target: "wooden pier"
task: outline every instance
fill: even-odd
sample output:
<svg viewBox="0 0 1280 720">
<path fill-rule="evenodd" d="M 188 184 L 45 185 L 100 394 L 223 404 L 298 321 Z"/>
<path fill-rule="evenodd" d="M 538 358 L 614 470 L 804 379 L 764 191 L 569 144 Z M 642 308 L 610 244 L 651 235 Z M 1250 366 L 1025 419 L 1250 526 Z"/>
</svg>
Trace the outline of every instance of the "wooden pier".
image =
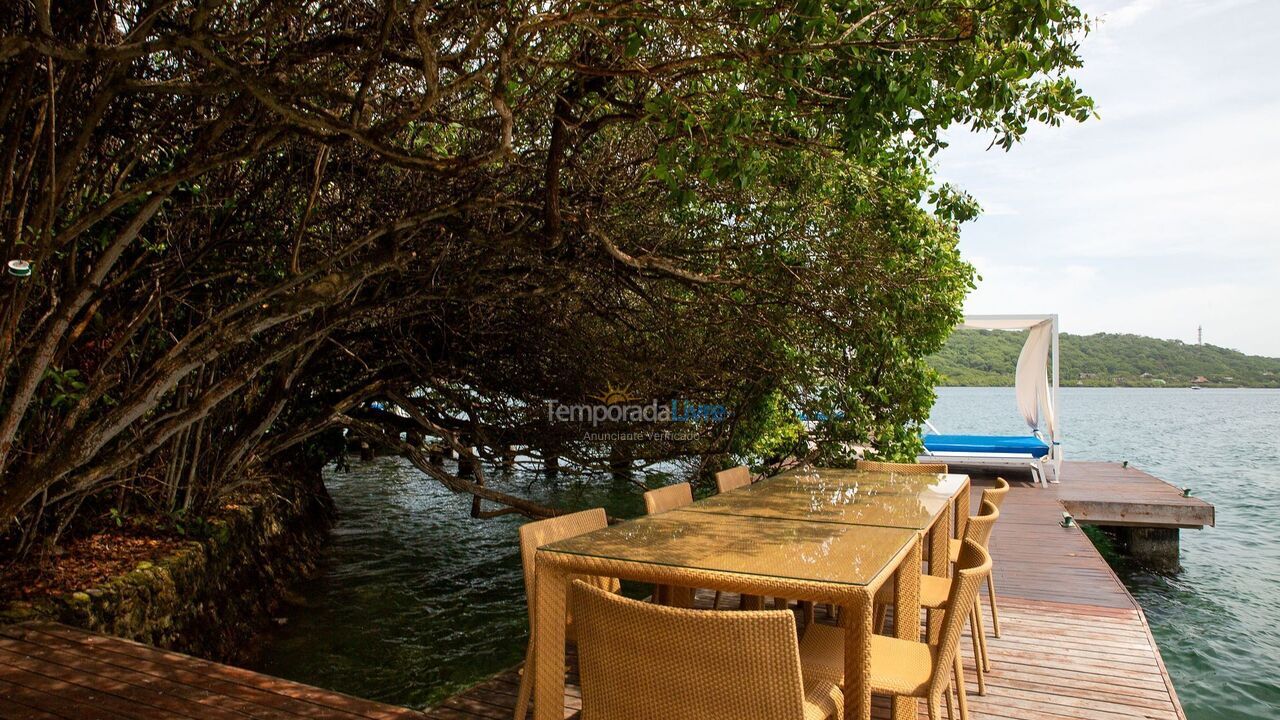
<svg viewBox="0 0 1280 720">
<path fill-rule="evenodd" d="M 1068 462 L 1064 464 L 1062 482 L 1053 488 L 1065 507 L 1079 522 L 1103 526 L 1196 529 L 1215 525 L 1215 509 L 1213 505 L 1139 469 L 1117 463 L 1093 462 Z"/>
<path fill-rule="evenodd" d="M 1121 502 L 1127 497 L 1146 497 L 1156 514 L 1164 507 L 1182 507 L 1185 500 L 1181 491 L 1143 472 L 1102 463 L 1065 463 L 1062 484 L 1038 488 L 1027 479 L 1014 479 L 991 543 L 1002 637 L 988 639 L 993 671 L 986 676 L 987 694 L 979 697 L 969 640 L 962 641 L 971 719 L 980 720 L 1187 720 L 1140 607 L 1078 526 L 1062 527 L 1063 496 Z M 519 680 L 517 668 L 498 675 L 425 711 L 432 720 L 505 720 L 511 718 Z M 581 695 L 571 671 L 566 689 L 566 718 L 577 718 Z M 875 718 L 885 720 L 890 717 L 887 699 L 877 697 Z M 974 510 L 981 495 L 975 490 L 991 481 L 975 475 Z M 1105 477 L 1118 471 L 1125 483 L 1108 484 Z M 1091 490 L 1086 493 L 1068 485 L 1077 479 Z M 699 605 L 710 606 L 710 594 L 699 594 Z"/>
<path fill-rule="evenodd" d="M 1213 520 L 1212 507 L 1143 472 L 1100 463 L 1067 463 L 1061 485 L 1039 487 L 1015 478 L 992 541 L 1002 638 L 988 638 L 993 671 L 986 676 L 988 694 L 978 697 L 969 641 L 962 643 L 973 720 L 1186 720 L 1140 608 L 1079 527 L 1060 525 L 1065 506 L 1082 521 L 1095 522 L 1102 510 L 1137 517 L 1129 506 L 1142 506 L 1144 522 L 1164 518 L 1178 528 L 1197 526 L 1187 518 Z M 422 713 L 382 704 L 59 625 L 27 623 L 0 628 L 0 718 L 40 720 L 199 718 L 234 720 L 249 718 L 372 720 L 419 718 L 439 720 L 504 720 L 512 716 L 518 682 L 516 668 L 498 675 Z M 572 673 L 566 689 L 566 718 L 576 717 L 580 694 Z M 889 718 L 887 701 L 877 698 L 876 719 Z M 990 481 L 975 476 L 975 489 Z M 708 592 L 698 602 L 710 605 Z"/>
<path fill-rule="evenodd" d="M 325 720 L 405 720 L 425 717 L 419 712 L 365 700 L 115 638 L 108 637 L 52 623 L 24 623 L 0 628 L 0 718 L 7 720 L 147 720 L 160 719 L 224 720 L 317 718 Z"/>
</svg>

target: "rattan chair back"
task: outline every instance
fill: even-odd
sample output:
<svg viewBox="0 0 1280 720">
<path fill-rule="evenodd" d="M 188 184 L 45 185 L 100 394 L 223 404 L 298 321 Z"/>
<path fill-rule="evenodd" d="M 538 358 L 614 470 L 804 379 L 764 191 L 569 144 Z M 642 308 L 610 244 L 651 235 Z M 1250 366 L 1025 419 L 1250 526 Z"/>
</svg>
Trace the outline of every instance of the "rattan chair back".
<svg viewBox="0 0 1280 720">
<path fill-rule="evenodd" d="M 1001 477 L 996 477 L 996 486 L 984 489 L 982 493 L 982 500 L 985 502 L 990 502 L 999 510 L 1004 500 L 1010 489 L 1009 483 Z"/>
<path fill-rule="evenodd" d="M 607 527 L 607 517 L 603 508 L 595 508 L 524 524 L 519 528 L 520 548 L 528 610 L 531 626 L 534 616 L 535 558 L 537 549 L 545 545 Z M 583 577 L 592 584 L 615 592 L 619 584 L 615 578 Z"/>
<path fill-rule="evenodd" d="M 693 498 L 690 484 L 686 482 L 671 485 L 645 492 L 643 497 L 647 515 L 652 515 L 664 512 L 688 505 L 693 502 Z"/>
<path fill-rule="evenodd" d="M 752 480 L 750 469 L 744 464 L 715 473 L 718 492 L 722 493 L 751 484 Z"/>
<path fill-rule="evenodd" d="M 992 530 L 1000 515 L 1000 511 L 993 502 L 984 499 L 981 504 L 979 514 L 969 517 L 965 530 L 964 539 L 974 541 L 985 549 L 988 545 Z"/>
<path fill-rule="evenodd" d="M 959 647 L 964 625 L 972 610 L 981 584 L 990 572 L 992 565 L 990 556 L 982 546 L 973 540 L 965 539 L 955 570 L 942 623 L 937 651 L 934 656 L 934 666 L 931 681 L 931 692 L 940 694 L 946 690 L 950 681 L 950 674 Z"/>
<path fill-rule="evenodd" d="M 749 717 L 776 720 L 804 720 L 804 686 L 797 646 L 795 618 L 790 611 L 726 612 L 672 608 L 638 602 L 575 582 L 569 593 L 577 615 L 582 717 L 612 720 L 665 720 L 669 718 L 736 720 Z"/>
<path fill-rule="evenodd" d="M 521 672 L 514 716 L 515 720 L 525 720 L 532 690 L 533 648 L 533 639 L 536 635 L 535 622 L 535 578 L 537 549 L 545 545 L 607 527 L 607 516 L 603 508 L 595 508 L 524 524 L 519 530 L 520 546 L 529 622 L 531 630 L 525 665 Z M 576 575 L 572 577 L 614 594 L 620 590 L 620 582 L 616 578 Z M 576 638 L 576 629 L 571 610 L 566 613 L 566 639 L 572 641 Z"/>
<path fill-rule="evenodd" d="M 948 466 L 943 463 L 902 463 L 858 460 L 856 466 L 858 470 L 873 472 L 883 472 L 905 474 L 931 474 L 948 473 Z"/>
</svg>

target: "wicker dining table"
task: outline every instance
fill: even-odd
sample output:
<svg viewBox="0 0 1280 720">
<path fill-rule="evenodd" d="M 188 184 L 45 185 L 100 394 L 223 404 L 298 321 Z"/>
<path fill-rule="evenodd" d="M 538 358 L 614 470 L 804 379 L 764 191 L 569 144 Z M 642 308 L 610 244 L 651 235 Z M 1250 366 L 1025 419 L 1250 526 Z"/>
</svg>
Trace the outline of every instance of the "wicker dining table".
<svg viewBox="0 0 1280 720">
<path fill-rule="evenodd" d="M 868 680 L 874 597 L 886 583 L 892 583 L 899 617 L 919 617 L 919 568 L 924 556 L 944 559 L 929 566 L 932 574 L 948 573 L 947 546 L 957 508 L 969 508 L 969 483 L 967 475 L 913 475 L 818 468 L 803 468 L 661 514 L 640 518 L 541 547 L 536 556 L 533 666 L 535 720 L 560 720 L 564 715 L 566 594 L 569 582 L 575 575 L 596 575 L 650 583 L 828 603 L 841 608 L 845 632 L 845 718 L 870 720 L 871 696 Z M 900 720 L 916 717 L 915 700 L 895 698 L 894 718 Z M 915 623 L 894 623 L 897 637 L 918 640 Z"/>
</svg>

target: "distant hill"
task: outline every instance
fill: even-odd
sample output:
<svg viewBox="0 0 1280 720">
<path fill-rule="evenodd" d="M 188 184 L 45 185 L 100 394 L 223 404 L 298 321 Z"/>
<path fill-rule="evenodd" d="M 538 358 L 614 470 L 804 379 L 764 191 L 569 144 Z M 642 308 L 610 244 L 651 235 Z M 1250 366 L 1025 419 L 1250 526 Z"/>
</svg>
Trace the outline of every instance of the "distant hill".
<svg viewBox="0 0 1280 720">
<path fill-rule="evenodd" d="M 1246 355 L 1237 351 L 1210 345 L 1192 345 L 1174 340 L 1164 340 L 1129 334 L 1064 335 L 1060 336 L 1061 354 L 1060 381 L 1062 386 L 1123 386 L 1130 387 L 1163 386 L 1184 387 L 1193 384 L 1209 387 L 1280 387 L 1280 359 Z M 956 330 L 941 351 L 928 359 L 930 364 L 944 376 L 943 384 L 953 386 L 1012 386 L 1017 358 L 1025 338 L 1025 333 L 978 330 Z"/>
</svg>

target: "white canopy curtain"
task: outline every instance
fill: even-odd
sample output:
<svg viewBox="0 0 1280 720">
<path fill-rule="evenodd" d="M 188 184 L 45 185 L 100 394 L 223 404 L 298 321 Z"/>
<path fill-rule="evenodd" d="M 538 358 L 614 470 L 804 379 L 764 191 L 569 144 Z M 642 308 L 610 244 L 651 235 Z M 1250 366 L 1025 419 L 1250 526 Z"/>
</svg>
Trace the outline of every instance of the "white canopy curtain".
<svg viewBox="0 0 1280 720">
<path fill-rule="evenodd" d="M 1058 315 L 967 315 L 960 328 L 995 330 L 1027 330 L 1028 334 L 1018 360 L 1015 376 L 1015 393 L 1019 411 L 1032 431 L 1040 431 L 1042 418 L 1048 442 L 1052 445 L 1058 438 L 1057 406 L 1059 381 Z M 1046 374 L 1046 364 L 1052 359 L 1052 381 Z"/>
</svg>

